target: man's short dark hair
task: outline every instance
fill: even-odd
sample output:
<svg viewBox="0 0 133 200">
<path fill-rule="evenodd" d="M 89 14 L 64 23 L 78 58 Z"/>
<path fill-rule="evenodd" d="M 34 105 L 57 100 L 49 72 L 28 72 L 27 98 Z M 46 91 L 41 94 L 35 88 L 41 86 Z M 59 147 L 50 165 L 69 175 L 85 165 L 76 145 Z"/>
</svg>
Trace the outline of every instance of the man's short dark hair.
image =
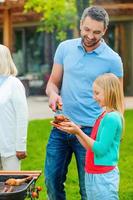
<svg viewBox="0 0 133 200">
<path fill-rule="evenodd" d="M 104 24 L 104 26 L 106 29 L 109 23 L 109 18 L 108 14 L 104 8 L 99 6 L 92 6 L 87 8 L 83 11 L 83 13 L 81 19 L 82 20 L 83 20 L 88 16 L 93 19 L 97 21 L 105 23 Z"/>
</svg>

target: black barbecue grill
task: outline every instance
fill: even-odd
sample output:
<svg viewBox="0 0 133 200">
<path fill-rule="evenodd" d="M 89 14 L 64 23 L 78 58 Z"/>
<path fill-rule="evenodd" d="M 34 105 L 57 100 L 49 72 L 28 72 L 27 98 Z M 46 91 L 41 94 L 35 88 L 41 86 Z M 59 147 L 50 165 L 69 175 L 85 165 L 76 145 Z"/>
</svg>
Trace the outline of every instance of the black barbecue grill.
<svg viewBox="0 0 133 200">
<path fill-rule="evenodd" d="M 25 171 L 21 172 L 12 172 L 12 175 L 9 171 L 7 174 L 6 170 L 2 175 L 2 170 L 0 173 L 0 200 L 23 200 L 27 197 L 31 197 L 29 198 L 33 199 L 31 194 L 33 190 L 34 192 L 35 186 L 36 180 L 37 180 L 41 173 L 40 171 L 36 172 L 38 171 L 34 172 L 34 171 L 26 173 Z M 32 178 L 21 185 L 17 186 L 9 186 L 5 185 L 5 181 L 9 179 L 9 178 L 22 179 L 27 177 L 29 176 L 33 177 Z M 9 188 L 12 187 L 12 192 L 3 192 L 3 190 L 6 186 L 7 189 L 11 189 Z"/>
</svg>

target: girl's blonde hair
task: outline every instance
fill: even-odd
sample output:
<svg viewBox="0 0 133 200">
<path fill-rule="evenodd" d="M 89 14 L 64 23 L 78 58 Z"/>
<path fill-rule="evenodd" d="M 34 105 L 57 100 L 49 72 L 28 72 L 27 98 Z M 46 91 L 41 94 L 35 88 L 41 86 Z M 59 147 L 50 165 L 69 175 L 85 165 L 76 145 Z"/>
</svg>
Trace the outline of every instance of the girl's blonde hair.
<svg viewBox="0 0 133 200">
<path fill-rule="evenodd" d="M 110 109 L 111 110 L 115 110 L 121 113 L 123 117 L 124 109 L 124 98 L 122 86 L 121 87 L 120 81 L 118 77 L 111 73 L 107 73 L 107 74 L 102 75 L 95 79 L 94 84 L 98 85 L 99 87 L 103 89 L 104 95 L 105 104 L 106 108 Z"/>
<path fill-rule="evenodd" d="M 17 69 L 15 65 L 11 56 L 10 49 L 9 51 L 8 47 L 5 46 L 0 44 L 0 75 L 11 75 L 16 76 L 17 74 Z"/>
</svg>

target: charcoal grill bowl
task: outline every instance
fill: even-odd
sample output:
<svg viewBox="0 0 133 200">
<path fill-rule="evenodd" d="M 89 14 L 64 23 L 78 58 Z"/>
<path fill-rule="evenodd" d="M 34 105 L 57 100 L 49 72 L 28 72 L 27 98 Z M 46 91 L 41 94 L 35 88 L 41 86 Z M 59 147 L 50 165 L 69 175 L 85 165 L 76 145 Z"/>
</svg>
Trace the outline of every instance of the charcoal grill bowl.
<svg viewBox="0 0 133 200">
<path fill-rule="evenodd" d="M 1 191 L 0 195 L 0 200 L 23 200 L 25 199 L 27 195 L 27 191 L 32 184 L 34 184 L 34 180 L 35 181 L 33 177 L 31 180 L 26 183 L 21 185 L 22 186 L 17 186 L 13 187 L 15 188 L 15 191 L 7 193 L 6 192 L 2 193 Z M 0 182 L 5 182 L 7 179 L 12 178 L 20 179 L 28 177 L 27 175 L 0 175 Z M 18 187 L 19 189 L 17 190 L 16 188 Z"/>
</svg>

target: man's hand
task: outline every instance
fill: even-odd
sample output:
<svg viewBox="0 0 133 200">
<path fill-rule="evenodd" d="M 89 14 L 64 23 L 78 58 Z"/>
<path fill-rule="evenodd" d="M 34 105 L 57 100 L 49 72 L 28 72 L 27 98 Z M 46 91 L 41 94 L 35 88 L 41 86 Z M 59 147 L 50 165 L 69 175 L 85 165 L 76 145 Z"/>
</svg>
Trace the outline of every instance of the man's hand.
<svg viewBox="0 0 133 200">
<path fill-rule="evenodd" d="M 49 98 L 49 107 L 55 112 L 56 112 L 57 106 L 57 105 L 61 107 L 62 107 L 62 99 L 60 95 L 59 95 L 55 92 L 51 93 L 51 94 Z"/>
<path fill-rule="evenodd" d="M 23 159 L 27 157 L 27 153 L 24 151 L 16 151 L 16 156 L 19 160 Z"/>
</svg>

